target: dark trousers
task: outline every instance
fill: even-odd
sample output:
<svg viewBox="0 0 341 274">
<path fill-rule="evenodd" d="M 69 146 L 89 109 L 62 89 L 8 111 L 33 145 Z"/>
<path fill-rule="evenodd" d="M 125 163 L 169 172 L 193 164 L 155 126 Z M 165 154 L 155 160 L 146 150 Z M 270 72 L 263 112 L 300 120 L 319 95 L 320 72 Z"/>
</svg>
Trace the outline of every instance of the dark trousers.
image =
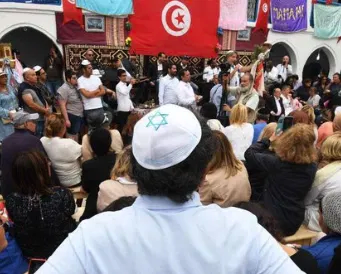
<svg viewBox="0 0 341 274">
<path fill-rule="evenodd" d="M 121 133 L 123 129 L 127 122 L 129 116 L 131 112 L 127 112 L 119 111 L 117 113 L 117 117 L 118 131 Z"/>
</svg>

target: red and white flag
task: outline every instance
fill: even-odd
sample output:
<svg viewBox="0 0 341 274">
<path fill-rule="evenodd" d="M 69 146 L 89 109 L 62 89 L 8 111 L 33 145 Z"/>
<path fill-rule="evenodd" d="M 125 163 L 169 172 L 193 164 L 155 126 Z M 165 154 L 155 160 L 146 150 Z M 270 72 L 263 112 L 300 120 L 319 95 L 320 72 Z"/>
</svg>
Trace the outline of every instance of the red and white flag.
<svg viewBox="0 0 341 274">
<path fill-rule="evenodd" d="M 156 55 L 160 52 L 164 52 L 168 55 L 178 56 L 183 55 L 187 55 L 199 57 L 213 57 L 217 56 L 215 49 L 218 41 L 217 32 L 219 16 L 219 6 L 220 4 L 218 0 L 183 0 L 179 1 L 175 0 L 159 0 L 155 1 L 147 0 L 134 0 L 134 8 L 135 14 L 129 17 L 132 27 L 130 35 L 132 39 L 130 51 L 138 54 L 151 55 Z"/>
<path fill-rule="evenodd" d="M 84 21 L 83 16 L 82 9 L 76 7 L 76 0 L 63 0 L 63 24 L 65 24 L 73 20 L 77 22 L 80 26 L 84 27 Z"/>
<path fill-rule="evenodd" d="M 268 32 L 268 21 L 270 9 L 270 0 L 261 0 L 261 2 L 259 8 L 256 25 L 254 29 L 253 28 L 253 32 L 256 32 L 257 30 L 261 30 L 265 33 L 267 34 Z"/>
</svg>

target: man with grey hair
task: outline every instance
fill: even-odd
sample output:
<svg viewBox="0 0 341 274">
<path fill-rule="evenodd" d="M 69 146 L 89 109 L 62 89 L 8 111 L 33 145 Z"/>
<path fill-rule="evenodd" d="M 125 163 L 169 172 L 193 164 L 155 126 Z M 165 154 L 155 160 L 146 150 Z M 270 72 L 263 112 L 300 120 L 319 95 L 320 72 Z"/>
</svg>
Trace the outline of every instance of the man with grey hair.
<svg viewBox="0 0 341 274">
<path fill-rule="evenodd" d="M 25 68 L 23 74 L 24 82 L 20 84 L 18 94 L 19 106 L 29 113 L 38 113 L 39 117 L 37 121 L 36 133 L 37 137 L 42 137 L 44 129 L 45 117 L 50 114 L 50 109 L 40 90 L 36 86 L 38 81 L 36 73 L 33 69 L 29 68 Z"/>
<path fill-rule="evenodd" d="M 12 163 L 18 153 L 20 153 L 32 150 L 38 150 L 46 155 L 46 153 L 41 142 L 39 138 L 34 135 L 36 131 L 37 122 L 38 122 L 41 116 L 37 113 L 28 113 L 24 111 L 19 111 L 14 114 L 13 121 L 15 132 L 3 140 L 2 147 L 2 157 L 1 161 L 2 179 L 1 189 L 3 197 L 5 198 L 10 194 L 16 190 L 13 182 L 12 173 Z M 59 185 L 59 181 L 51 166 L 51 176 L 55 184 Z"/>
<path fill-rule="evenodd" d="M 255 112 L 258 107 L 259 101 L 259 96 L 257 92 L 253 87 L 253 79 L 254 81 L 252 74 L 248 73 L 246 73 L 241 79 L 241 81 L 240 86 L 236 87 L 232 87 L 228 85 L 227 84 L 227 89 L 226 89 L 229 94 L 233 96 L 236 96 L 237 100 L 237 103 L 245 105 L 248 109 L 248 120 L 253 123 L 255 119 Z"/>
</svg>

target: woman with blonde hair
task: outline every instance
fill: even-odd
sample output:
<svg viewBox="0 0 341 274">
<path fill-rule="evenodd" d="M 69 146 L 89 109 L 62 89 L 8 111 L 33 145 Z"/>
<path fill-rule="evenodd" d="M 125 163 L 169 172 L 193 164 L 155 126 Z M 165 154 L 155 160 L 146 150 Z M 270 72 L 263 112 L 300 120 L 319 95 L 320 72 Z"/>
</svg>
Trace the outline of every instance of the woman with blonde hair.
<svg viewBox="0 0 341 274">
<path fill-rule="evenodd" d="M 340 177 L 341 179 L 341 132 L 338 132 L 327 138 L 322 145 L 320 152 L 321 158 L 320 164 L 320 168 L 317 172 L 311 189 L 305 199 L 305 205 L 306 209 L 305 214 L 305 223 L 308 227 L 310 229 L 317 231 L 321 231 L 319 224 L 319 206 L 322 199 L 327 195 L 332 192 L 340 192 L 341 190 Z"/>
<path fill-rule="evenodd" d="M 302 107 L 301 111 L 307 114 L 309 118 L 308 124 L 312 125 L 314 129 L 314 133 L 316 138 L 315 145 L 317 144 L 318 136 L 318 129 L 316 124 L 315 123 L 316 115 L 315 117 L 315 112 L 313 107 L 309 105 L 304 105 L 306 106 Z"/>
<path fill-rule="evenodd" d="M 258 139 L 258 141 L 261 141 L 263 139 L 268 139 L 274 134 L 276 130 L 277 124 L 276 122 L 271 122 L 273 123 L 269 123 L 263 130 L 260 135 Z"/>
<path fill-rule="evenodd" d="M 81 182 L 81 177 L 82 173 L 80 159 L 82 154 L 81 152 L 82 146 L 73 140 L 64 137 L 66 130 L 65 120 L 60 116 L 56 114 L 51 114 L 47 119 L 45 123 L 45 136 L 40 139 L 46 152 L 59 179 L 61 184 L 66 187 L 73 187 L 79 185 Z"/>
<path fill-rule="evenodd" d="M 234 152 L 238 160 L 245 160 L 244 154 L 247 149 L 252 143 L 254 132 L 253 126 L 248 122 L 248 112 L 247 107 L 241 104 L 237 104 L 232 108 L 230 116 L 230 126 L 226 127 L 223 132 L 230 142 L 232 146 Z"/>
<path fill-rule="evenodd" d="M 252 168 L 267 172 L 267 177 L 265 180 L 265 187 L 263 195 L 263 201 L 265 205 L 279 222 L 283 231 L 285 236 L 293 235 L 298 230 L 304 219 L 304 200 L 312 185 L 317 169 L 317 153 L 314 147 L 315 135 L 312 126 L 303 124 L 296 124 L 285 132 L 279 137 L 274 134 L 270 139 L 264 139 L 248 149 L 245 154 L 245 158 L 248 165 Z M 275 155 L 271 155 L 264 153 L 275 140 L 277 145 L 274 147 Z"/>
<path fill-rule="evenodd" d="M 97 203 L 97 208 L 98 212 L 102 211 L 109 205 L 114 201 L 122 197 L 129 196 L 138 196 L 137 186 L 136 182 L 132 179 L 130 169 L 131 146 L 128 146 L 119 154 L 114 167 L 111 173 L 111 179 L 105 181 L 100 184 L 99 189 Z"/>
<path fill-rule="evenodd" d="M 217 204 L 222 207 L 228 207 L 240 202 L 250 200 L 251 192 L 250 184 L 248 178 L 248 174 L 246 169 L 242 162 L 237 159 L 232 150 L 232 146 L 224 134 L 219 131 L 213 131 L 213 141 L 215 145 L 215 153 L 207 168 L 207 174 L 205 179 L 199 189 L 199 193 L 201 198 L 201 202 L 206 205 L 213 203 Z"/>
</svg>

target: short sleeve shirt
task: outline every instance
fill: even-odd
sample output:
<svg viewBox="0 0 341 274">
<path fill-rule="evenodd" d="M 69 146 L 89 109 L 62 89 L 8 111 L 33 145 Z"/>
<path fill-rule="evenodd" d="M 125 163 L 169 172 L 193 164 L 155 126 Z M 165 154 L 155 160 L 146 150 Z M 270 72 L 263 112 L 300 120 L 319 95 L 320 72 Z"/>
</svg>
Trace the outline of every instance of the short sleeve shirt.
<svg viewBox="0 0 341 274">
<path fill-rule="evenodd" d="M 88 78 L 81 76 L 78 80 L 78 88 L 80 89 L 84 89 L 91 92 L 97 90 L 102 84 L 102 83 L 99 77 L 92 75 Z M 82 95 L 81 95 L 83 102 L 85 111 L 86 110 L 91 110 L 101 108 L 103 107 L 102 101 L 100 97 L 92 98 L 87 98 Z"/>
<path fill-rule="evenodd" d="M 45 108 L 45 105 L 41 101 L 36 93 L 33 89 L 25 89 L 22 94 L 23 96 L 29 94 L 32 96 L 33 102 L 41 107 Z M 28 112 L 29 113 L 36 113 L 38 112 L 32 109 L 26 104 L 24 104 L 24 111 Z M 45 116 L 39 113 L 39 120 L 43 120 Z"/>
<path fill-rule="evenodd" d="M 81 97 L 79 91 L 77 91 L 75 87 L 70 86 L 68 83 L 64 83 L 57 91 L 58 95 L 58 99 L 62 100 L 66 102 L 66 106 L 67 112 L 80 117 L 83 117 L 83 105 Z"/>
</svg>

